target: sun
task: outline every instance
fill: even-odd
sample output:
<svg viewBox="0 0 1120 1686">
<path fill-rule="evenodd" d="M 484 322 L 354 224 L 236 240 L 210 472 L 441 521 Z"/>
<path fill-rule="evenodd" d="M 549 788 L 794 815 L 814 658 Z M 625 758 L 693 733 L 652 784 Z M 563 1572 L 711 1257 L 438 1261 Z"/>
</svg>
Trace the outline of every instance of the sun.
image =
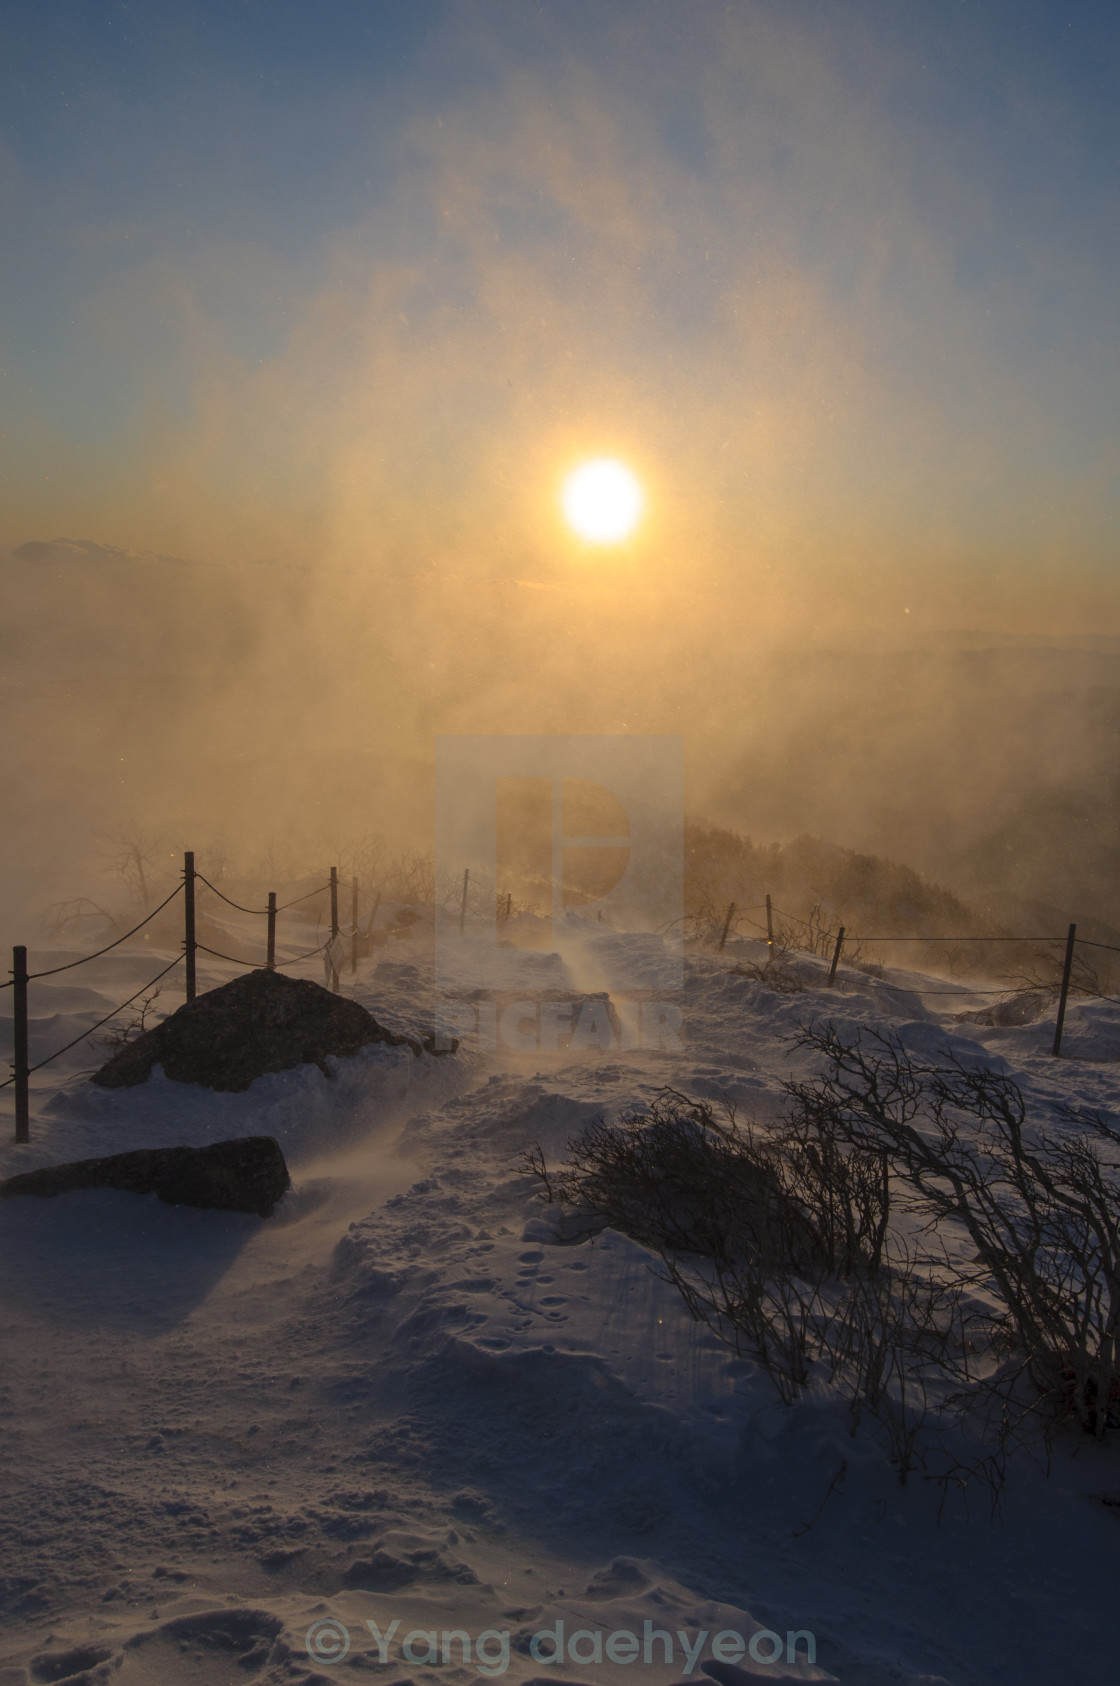
<svg viewBox="0 0 1120 1686">
<path fill-rule="evenodd" d="M 563 509 L 570 526 L 588 542 L 602 544 L 617 542 L 627 537 L 634 529 L 643 511 L 644 500 L 641 488 L 633 473 L 622 463 L 612 459 L 601 458 L 584 463 L 571 474 L 565 483 L 562 496 Z"/>
</svg>

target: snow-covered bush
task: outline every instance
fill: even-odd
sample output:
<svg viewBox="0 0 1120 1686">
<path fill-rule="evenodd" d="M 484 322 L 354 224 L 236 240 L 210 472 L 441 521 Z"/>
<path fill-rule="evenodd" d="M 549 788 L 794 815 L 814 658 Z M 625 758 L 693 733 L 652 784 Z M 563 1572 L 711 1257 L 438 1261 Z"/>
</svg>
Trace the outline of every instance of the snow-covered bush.
<svg viewBox="0 0 1120 1686">
<path fill-rule="evenodd" d="M 1095 1111 L 1057 1107 L 1065 1133 L 1056 1135 L 1030 1122 L 1022 1091 L 1007 1075 L 950 1057 L 942 1066 L 921 1065 L 890 1032 L 845 1038 L 830 1026 L 805 1031 L 802 1041 L 824 1056 L 825 1071 L 809 1083 L 787 1085 L 803 1132 L 819 1132 L 866 1154 L 880 1154 L 907 1192 L 909 1207 L 935 1227 L 965 1235 L 974 1250 L 974 1271 L 958 1273 L 995 1296 L 1000 1308 L 1000 1333 L 1053 1411 L 1072 1414 L 1085 1429 L 1103 1437 L 1119 1390 L 1117 1340 L 1120 1329 L 1120 1130 Z"/>
<path fill-rule="evenodd" d="M 825 1352 L 838 1309 L 833 1285 L 847 1277 L 872 1278 L 881 1267 L 890 1195 L 880 1156 L 822 1139 L 808 1140 L 794 1125 L 778 1138 L 739 1124 L 730 1104 L 721 1111 L 667 1087 L 650 1104 L 611 1123 L 600 1120 L 569 1144 L 569 1163 L 551 1174 L 538 1153 L 529 1160 L 551 1200 L 598 1213 L 607 1223 L 653 1249 L 692 1313 L 738 1352 L 759 1354 L 787 1402 L 803 1390 L 812 1366 Z"/>
<path fill-rule="evenodd" d="M 950 1058 L 941 1066 L 920 1065 L 890 1032 L 843 1036 L 829 1026 L 804 1030 L 801 1041 L 823 1057 L 820 1076 L 786 1085 L 790 1103 L 783 1126 L 764 1132 L 670 1088 L 616 1122 L 599 1121 L 570 1143 L 568 1163 L 550 1172 L 539 1152 L 529 1161 L 551 1199 L 592 1213 L 652 1249 L 692 1313 L 738 1353 L 760 1358 L 786 1403 L 815 1381 L 837 1389 L 849 1403 L 853 1433 L 864 1419 L 872 1420 L 901 1478 L 932 1459 L 928 1427 L 958 1424 L 972 1451 L 938 1443 L 942 1480 L 982 1479 L 997 1499 L 1008 1449 L 1032 1423 L 1070 1418 L 1100 1438 L 1112 1424 L 1118 1394 L 1116 1341 L 1120 1304 L 1120 1131 L 1096 1113 L 1065 1111 L 1066 1136 L 1029 1127 L 1022 1093 L 1009 1077 Z"/>
</svg>

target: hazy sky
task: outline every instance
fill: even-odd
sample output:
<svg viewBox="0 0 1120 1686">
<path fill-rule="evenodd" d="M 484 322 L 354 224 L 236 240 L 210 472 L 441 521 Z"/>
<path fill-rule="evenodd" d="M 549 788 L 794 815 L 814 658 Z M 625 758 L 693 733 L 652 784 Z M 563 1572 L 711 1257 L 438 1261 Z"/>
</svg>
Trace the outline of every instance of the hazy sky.
<svg viewBox="0 0 1120 1686">
<path fill-rule="evenodd" d="M 0 542 L 71 536 L 219 561 L 270 558 L 364 572 L 380 582 L 517 580 L 571 594 L 639 593 L 661 608 L 688 593 L 760 623 L 955 627 L 1119 631 L 1120 254 L 1118 244 L 1120 9 L 1111 3 L 1043 0 L 363 0 L 7 0 L 0 57 L 4 501 Z M 583 455 L 624 456 L 648 487 L 649 518 L 623 552 L 588 556 L 557 516 L 559 480 Z"/>
</svg>

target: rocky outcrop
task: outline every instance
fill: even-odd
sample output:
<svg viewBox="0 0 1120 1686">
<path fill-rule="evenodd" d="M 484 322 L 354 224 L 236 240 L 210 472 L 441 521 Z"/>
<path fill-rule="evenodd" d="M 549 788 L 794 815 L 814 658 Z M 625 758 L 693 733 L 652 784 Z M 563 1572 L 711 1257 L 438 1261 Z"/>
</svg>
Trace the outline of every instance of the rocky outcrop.
<svg viewBox="0 0 1120 1686">
<path fill-rule="evenodd" d="M 147 1149 L 38 1169 L 0 1182 L 0 1199 L 21 1196 L 51 1197 L 80 1190 L 106 1188 L 142 1194 L 154 1193 L 167 1204 L 270 1215 L 276 1203 L 291 1186 L 284 1155 L 274 1137 L 254 1136 L 198 1147 L 181 1146 Z"/>
<path fill-rule="evenodd" d="M 170 1079 L 224 1091 L 243 1091 L 258 1077 L 312 1062 L 325 1072 L 328 1056 L 350 1057 L 372 1042 L 408 1046 L 416 1057 L 424 1051 L 420 1041 L 391 1032 L 377 1022 L 361 1004 L 330 992 L 310 980 L 290 978 L 278 972 L 258 969 L 197 997 L 114 1053 L 90 1080 L 103 1087 L 129 1087 L 144 1083 L 158 1064 Z"/>
</svg>

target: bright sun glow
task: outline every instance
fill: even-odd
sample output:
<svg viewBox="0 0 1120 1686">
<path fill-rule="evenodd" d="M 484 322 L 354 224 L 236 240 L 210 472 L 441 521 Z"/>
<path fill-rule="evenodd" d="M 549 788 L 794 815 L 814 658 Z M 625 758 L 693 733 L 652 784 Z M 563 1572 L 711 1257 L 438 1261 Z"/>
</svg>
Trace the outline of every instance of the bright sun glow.
<svg viewBox="0 0 1120 1686">
<path fill-rule="evenodd" d="M 628 468 L 618 461 L 603 458 L 588 462 L 575 470 L 565 483 L 562 500 L 565 514 L 570 526 L 584 539 L 593 543 L 612 543 L 625 538 L 634 528 L 642 512 L 643 496 L 638 481 Z"/>
</svg>

